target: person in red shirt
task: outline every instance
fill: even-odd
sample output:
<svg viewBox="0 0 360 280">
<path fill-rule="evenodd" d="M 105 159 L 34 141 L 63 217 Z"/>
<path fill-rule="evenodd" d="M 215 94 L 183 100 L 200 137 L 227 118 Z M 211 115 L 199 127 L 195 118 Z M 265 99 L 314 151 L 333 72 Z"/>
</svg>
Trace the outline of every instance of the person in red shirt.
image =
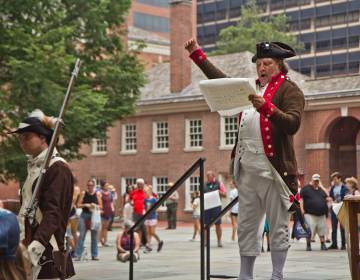
<svg viewBox="0 0 360 280">
<path fill-rule="evenodd" d="M 141 219 L 145 212 L 144 205 L 145 195 L 144 188 L 145 184 L 144 179 L 140 178 L 139 177 L 136 181 L 136 188 L 131 192 L 130 197 L 131 203 L 133 206 L 133 218 L 134 222 L 136 222 L 140 219 Z M 142 224 L 138 231 L 139 237 L 142 242 L 143 246 L 147 244 L 146 235 L 147 237 L 145 225 L 143 224 Z"/>
</svg>

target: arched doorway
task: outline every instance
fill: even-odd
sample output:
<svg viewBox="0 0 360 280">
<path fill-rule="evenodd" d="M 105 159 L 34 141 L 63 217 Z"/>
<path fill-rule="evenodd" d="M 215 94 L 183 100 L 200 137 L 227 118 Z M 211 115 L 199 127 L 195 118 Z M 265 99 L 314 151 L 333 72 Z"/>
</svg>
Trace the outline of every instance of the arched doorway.
<svg viewBox="0 0 360 280">
<path fill-rule="evenodd" d="M 343 178 L 357 175 L 357 160 L 356 143 L 357 135 L 360 130 L 360 121 L 353 117 L 344 117 L 337 120 L 333 125 L 330 131 L 329 137 L 330 149 L 330 163 L 329 161 L 330 174 L 335 171 L 340 172 L 343 176 Z"/>
</svg>

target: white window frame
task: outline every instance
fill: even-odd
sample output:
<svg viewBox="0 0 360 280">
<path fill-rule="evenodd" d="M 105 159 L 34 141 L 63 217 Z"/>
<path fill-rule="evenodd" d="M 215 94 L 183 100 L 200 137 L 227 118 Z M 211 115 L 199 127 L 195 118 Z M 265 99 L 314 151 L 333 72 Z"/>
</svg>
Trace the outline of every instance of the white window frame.
<svg viewBox="0 0 360 280">
<path fill-rule="evenodd" d="M 222 150 L 231 150 L 234 146 L 237 143 L 231 144 L 226 144 L 226 119 L 233 118 L 235 119 L 236 126 L 236 130 L 234 132 L 236 133 L 238 129 L 238 118 L 235 116 L 222 116 L 220 119 L 220 145 L 219 149 Z M 236 140 L 236 136 L 234 140 L 235 142 Z"/>
<path fill-rule="evenodd" d="M 93 138 L 91 144 L 91 155 L 96 156 L 102 156 L 107 155 L 107 139 L 105 138 Z M 105 150 L 99 150 L 99 147 L 105 147 Z"/>
<path fill-rule="evenodd" d="M 185 122 L 185 146 L 184 151 L 187 152 L 191 152 L 202 151 L 204 150 L 203 145 L 204 138 L 203 135 L 203 123 L 202 119 L 186 119 Z M 200 121 L 201 123 L 201 133 L 202 137 L 201 142 L 202 140 L 202 145 L 200 146 L 190 146 L 191 141 L 190 138 L 190 123 L 193 121 Z"/>
<path fill-rule="evenodd" d="M 152 149 L 152 153 L 167 153 L 169 150 L 169 125 L 167 121 L 155 121 L 157 122 L 153 122 L 153 126 L 152 141 L 153 144 Z M 161 148 L 158 147 L 159 142 L 158 141 L 158 137 L 167 137 L 167 147 Z M 159 130 L 158 125 L 161 124 L 166 124 L 167 128 L 166 127 L 167 134 L 161 135 L 158 134 Z"/>
<path fill-rule="evenodd" d="M 137 127 L 136 123 L 125 123 L 127 124 L 122 124 L 121 141 L 121 154 L 133 154 L 137 153 L 137 144 L 138 146 L 137 139 Z M 126 139 L 127 127 L 130 126 L 134 126 L 135 128 L 135 141 L 136 149 L 127 149 L 126 144 Z"/>
<path fill-rule="evenodd" d="M 153 176 L 152 179 L 153 187 L 153 191 L 158 195 L 158 199 L 162 198 L 161 197 L 161 194 L 165 193 L 167 190 L 165 192 L 161 191 L 160 190 L 160 195 L 159 192 L 158 179 L 163 179 L 163 178 L 167 180 L 166 186 L 168 186 L 169 180 L 167 176 Z M 166 211 L 167 209 L 164 202 L 164 204 L 159 207 L 159 210 L 162 211 Z"/>
<path fill-rule="evenodd" d="M 185 206 L 184 210 L 186 211 L 190 211 L 192 212 L 193 210 L 191 206 L 191 195 L 192 193 L 191 188 L 192 180 L 198 180 L 198 188 L 200 192 L 200 176 L 192 176 L 186 180 L 185 183 Z M 195 179 L 196 178 L 198 179 Z"/>
<path fill-rule="evenodd" d="M 123 196 L 125 194 L 127 185 L 127 180 L 133 181 L 133 183 L 131 184 L 135 185 L 136 183 L 136 179 L 138 178 L 134 177 L 121 177 L 121 196 Z"/>
</svg>

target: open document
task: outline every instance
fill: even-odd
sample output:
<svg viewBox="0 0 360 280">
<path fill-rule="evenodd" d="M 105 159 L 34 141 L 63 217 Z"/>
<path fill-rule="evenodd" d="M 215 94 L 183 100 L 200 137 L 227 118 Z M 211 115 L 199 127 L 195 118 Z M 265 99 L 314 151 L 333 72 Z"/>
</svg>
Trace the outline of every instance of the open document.
<svg viewBox="0 0 360 280">
<path fill-rule="evenodd" d="M 252 105 L 248 98 L 249 94 L 256 94 L 255 85 L 255 80 L 247 78 L 224 78 L 220 79 L 216 79 L 204 80 L 200 81 L 199 86 L 202 93 L 211 111 L 213 112 L 218 111 L 220 114 L 229 115 L 235 114 Z"/>
</svg>

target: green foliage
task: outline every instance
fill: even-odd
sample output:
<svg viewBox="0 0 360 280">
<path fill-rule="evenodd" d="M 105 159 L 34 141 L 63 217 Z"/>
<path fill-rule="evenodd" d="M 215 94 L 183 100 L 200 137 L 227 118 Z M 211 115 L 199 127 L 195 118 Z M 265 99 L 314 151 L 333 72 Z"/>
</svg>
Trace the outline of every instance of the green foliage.
<svg viewBox="0 0 360 280">
<path fill-rule="evenodd" d="M 251 0 L 248 5 L 243 6 L 241 18 L 236 26 L 230 26 L 221 30 L 217 44 L 217 50 L 211 54 L 222 54 L 240 52 L 245 51 L 256 52 L 256 43 L 264 41 L 279 41 L 287 44 L 298 50 L 303 48 L 302 44 L 297 42 L 296 37 L 288 33 L 289 29 L 286 15 L 282 14 L 276 16 L 264 17 L 259 16 L 262 12 L 256 4 L 255 0 Z"/>
<path fill-rule="evenodd" d="M 58 149 L 69 160 L 81 157 L 79 150 L 82 143 L 90 143 L 92 138 L 104 137 L 106 129 L 116 120 L 134 112 L 134 105 L 140 94 L 140 88 L 144 83 L 143 67 L 136 58 L 136 54 L 127 51 L 122 42 L 122 36 L 127 36 L 120 27 L 124 22 L 124 17 L 131 4 L 131 0 L 18 0 L 8 1 L 0 0 L 0 155 L 0 174 L 8 178 L 15 177 L 24 180 L 26 163 L 15 138 L 5 133 L 16 126 L 30 112 L 36 108 L 43 110 L 46 115 L 57 116 L 59 112 L 76 58 L 80 58 L 82 62 L 80 73 L 72 93 L 72 97 L 65 115 L 65 126 L 62 131 L 65 141 Z"/>
</svg>

